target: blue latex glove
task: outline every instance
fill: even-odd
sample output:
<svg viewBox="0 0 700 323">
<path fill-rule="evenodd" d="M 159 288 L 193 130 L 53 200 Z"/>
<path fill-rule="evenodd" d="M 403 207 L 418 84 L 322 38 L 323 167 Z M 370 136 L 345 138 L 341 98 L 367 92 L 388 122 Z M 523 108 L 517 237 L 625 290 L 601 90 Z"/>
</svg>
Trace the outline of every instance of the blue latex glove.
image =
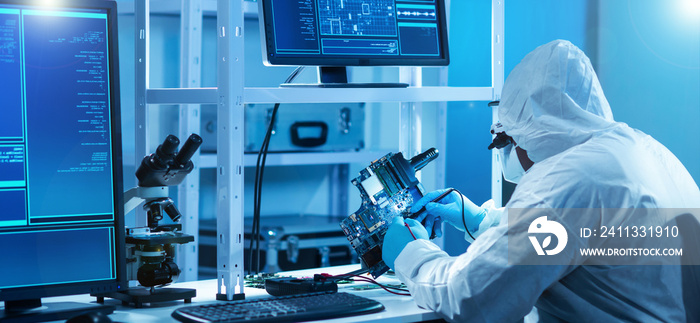
<svg viewBox="0 0 700 323">
<path fill-rule="evenodd" d="M 430 202 L 448 190 L 446 189 L 430 192 L 411 206 L 411 213 L 415 213 L 425 205 L 426 210 L 415 218 L 415 219 L 425 224 L 425 228 L 435 231 L 437 237 L 442 236 L 442 232 L 441 225 L 443 221 L 449 223 L 460 231 L 465 232 L 464 224 L 462 220 L 462 210 L 464 210 L 464 219 L 469 230 L 472 233 L 477 231 L 479 226 L 486 214 L 486 210 L 478 206 L 456 191 L 450 193 L 439 201 Z M 463 200 L 464 206 L 461 205 Z"/>
<path fill-rule="evenodd" d="M 394 262 L 403 249 L 410 242 L 419 239 L 423 239 L 427 240 L 429 237 L 428 233 L 421 223 L 413 219 L 405 219 L 400 216 L 393 217 L 393 219 L 384 237 L 382 251 L 382 257 L 385 263 L 392 269 L 394 269 Z M 411 230 L 406 225 L 407 223 Z"/>
</svg>

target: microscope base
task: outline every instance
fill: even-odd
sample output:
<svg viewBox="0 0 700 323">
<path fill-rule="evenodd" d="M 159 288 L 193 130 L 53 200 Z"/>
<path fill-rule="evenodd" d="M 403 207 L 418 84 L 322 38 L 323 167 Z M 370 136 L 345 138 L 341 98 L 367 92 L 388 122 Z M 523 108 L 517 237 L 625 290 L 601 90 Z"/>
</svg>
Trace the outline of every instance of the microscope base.
<svg viewBox="0 0 700 323">
<path fill-rule="evenodd" d="M 192 298 L 196 297 L 196 289 L 174 288 L 156 288 L 152 293 L 150 288 L 138 287 L 134 287 L 123 291 L 99 294 L 92 294 L 90 295 L 97 298 L 97 303 L 104 303 L 105 297 L 121 300 L 123 306 L 128 306 L 133 303 L 134 308 L 142 308 L 144 303 L 152 303 L 183 300 L 187 304 L 192 302 Z"/>
</svg>

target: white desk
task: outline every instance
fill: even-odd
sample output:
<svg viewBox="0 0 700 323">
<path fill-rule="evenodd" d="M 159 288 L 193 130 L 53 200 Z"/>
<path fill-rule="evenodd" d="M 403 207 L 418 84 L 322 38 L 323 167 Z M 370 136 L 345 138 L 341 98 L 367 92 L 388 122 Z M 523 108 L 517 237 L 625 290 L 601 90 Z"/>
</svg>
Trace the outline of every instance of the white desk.
<svg viewBox="0 0 700 323">
<path fill-rule="evenodd" d="M 440 318 L 433 312 L 419 308 L 411 297 L 391 294 L 381 289 L 354 291 L 351 286 L 365 285 L 369 283 L 357 282 L 352 284 L 339 284 L 339 291 L 347 292 L 379 301 L 385 306 L 385 310 L 377 313 L 327 320 L 327 322 L 414 322 L 435 320 Z M 121 301 L 107 298 L 104 304 L 115 305 L 118 309 L 109 317 L 115 322 L 178 322 L 170 316 L 176 308 L 184 306 L 199 305 L 221 302 L 214 300 L 217 292 L 217 280 L 204 280 L 194 282 L 176 283 L 172 287 L 187 288 L 193 288 L 197 290 L 197 296 L 193 299 L 191 304 L 186 304 L 182 301 L 146 304 L 141 308 L 126 307 L 121 305 Z M 346 273 L 359 269 L 359 264 L 342 266 L 285 272 L 281 274 L 300 277 L 311 276 L 316 273 L 328 273 L 334 275 Z M 97 299 L 86 295 L 76 296 L 59 297 L 44 299 L 43 302 L 73 301 L 94 303 Z M 245 288 L 246 299 L 254 299 L 271 297 L 263 289 Z M 382 284 L 398 284 L 399 280 L 394 277 L 385 274 L 378 279 Z"/>
</svg>

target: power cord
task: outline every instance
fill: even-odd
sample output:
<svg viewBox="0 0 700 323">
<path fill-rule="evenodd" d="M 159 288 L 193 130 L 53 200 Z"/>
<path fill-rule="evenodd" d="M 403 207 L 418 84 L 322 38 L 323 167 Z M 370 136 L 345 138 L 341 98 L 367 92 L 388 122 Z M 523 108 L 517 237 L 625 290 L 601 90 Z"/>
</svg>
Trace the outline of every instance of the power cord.
<svg viewBox="0 0 700 323">
<path fill-rule="evenodd" d="M 262 186 L 264 169 L 270 141 L 276 118 L 277 113 L 280 103 L 276 103 L 271 114 L 270 121 L 268 128 L 257 157 L 256 164 L 254 191 L 254 211 L 250 244 L 250 264 L 248 270 L 249 275 L 253 267 L 253 255 L 256 254 L 256 274 L 260 272 L 260 223 L 262 192 Z M 299 66 L 288 76 L 284 83 L 291 83 L 303 70 L 305 66 Z M 253 249 L 253 243 L 255 240 L 255 249 Z"/>
<path fill-rule="evenodd" d="M 396 295 L 405 296 L 411 296 L 408 289 L 398 287 L 390 286 L 382 284 L 371 278 L 360 275 L 367 273 L 369 269 L 362 269 L 355 271 L 344 274 L 339 275 L 319 274 L 314 275 L 314 281 L 336 281 L 341 280 L 350 279 L 354 281 L 358 281 L 367 282 L 378 286 L 388 292 Z"/>
<path fill-rule="evenodd" d="M 436 203 L 448 195 L 452 192 L 456 192 L 460 195 L 461 201 L 462 215 L 462 219 L 465 230 L 470 237 L 475 240 L 474 236 L 470 232 L 466 224 L 464 208 L 464 197 L 462 193 L 458 190 L 454 188 L 449 188 L 444 192 L 437 197 L 430 201 L 433 203 Z M 411 218 L 416 218 L 420 214 L 426 211 L 426 205 L 408 217 Z M 435 233 L 433 229 L 433 232 L 430 237 L 431 240 L 435 237 Z M 413 233 L 408 225 L 406 223 L 406 227 L 410 229 L 409 230 L 414 238 Z"/>
<path fill-rule="evenodd" d="M 465 230 L 470 237 L 474 240 L 476 240 L 476 238 L 472 235 L 467 227 L 465 218 L 464 205 L 464 196 L 459 190 L 452 188 L 452 190 L 456 192 L 460 195 L 461 201 L 462 215 L 462 219 Z"/>
</svg>

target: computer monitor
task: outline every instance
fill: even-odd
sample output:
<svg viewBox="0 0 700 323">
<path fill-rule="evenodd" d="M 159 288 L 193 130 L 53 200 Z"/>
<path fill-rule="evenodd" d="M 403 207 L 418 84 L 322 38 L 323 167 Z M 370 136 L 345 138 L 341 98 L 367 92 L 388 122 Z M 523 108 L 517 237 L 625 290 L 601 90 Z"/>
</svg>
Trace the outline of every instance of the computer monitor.
<svg viewBox="0 0 700 323">
<path fill-rule="evenodd" d="M 40 301 L 43 297 L 115 291 L 124 288 L 124 231 L 119 86 L 117 54 L 117 11 L 115 2 L 100 0 L 29 1 L 23 0 L 0 0 L 0 301 L 4 301 L 4 308 L 0 309 L 0 321 L 28 321 L 57 320 L 95 310 L 84 304 L 57 304 Z"/>
<path fill-rule="evenodd" d="M 320 66 L 319 75 L 320 86 L 347 86 L 346 66 L 443 66 L 449 64 L 448 41 L 444 0 L 258 0 L 264 64 L 269 65 L 305 65 Z"/>
</svg>

